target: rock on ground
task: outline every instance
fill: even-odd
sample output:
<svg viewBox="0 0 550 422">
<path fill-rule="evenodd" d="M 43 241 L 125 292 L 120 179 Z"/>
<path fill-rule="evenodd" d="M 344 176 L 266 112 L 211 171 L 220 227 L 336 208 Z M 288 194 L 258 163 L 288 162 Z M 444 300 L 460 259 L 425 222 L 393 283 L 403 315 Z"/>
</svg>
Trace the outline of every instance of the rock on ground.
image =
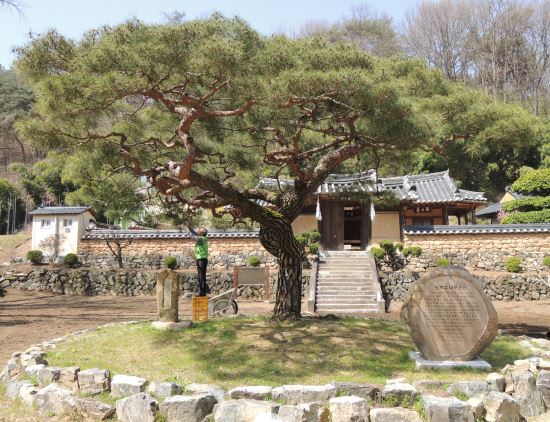
<svg viewBox="0 0 550 422">
<path fill-rule="evenodd" d="M 488 385 L 488 389 L 491 391 L 504 392 L 505 386 L 505 378 L 502 374 L 496 373 L 491 373 L 487 376 L 486 380 Z"/>
<path fill-rule="evenodd" d="M 115 405 L 116 409 L 116 414 L 119 421 L 124 422 L 154 422 L 159 409 L 159 405 L 157 401 L 148 394 L 143 392 L 118 400 L 117 400 Z"/>
<path fill-rule="evenodd" d="M 347 422 L 351 421 L 356 422 L 369 422 L 369 407 L 366 399 L 355 396 L 345 396 L 341 397 L 336 397 L 329 400 L 329 407 L 331 415 L 331 422 Z"/>
<path fill-rule="evenodd" d="M 54 367 L 43 367 L 37 371 L 37 376 L 38 384 L 43 387 L 59 380 L 61 372 L 60 368 Z"/>
<path fill-rule="evenodd" d="M 418 396 L 418 391 L 410 384 L 403 382 L 390 382 L 383 388 L 382 395 L 383 399 L 388 399 L 393 398 L 395 401 L 395 405 L 400 405 L 406 402 L 412 405 Z"/>
<path fill-rule="evenodd" d="M 278 414 L 281 419 L 287 422 L 316 422 L 320 420 L 329 420 L 329 411 L 323 404 L 316 402 L 314 403 L 305 403 L 294 405 L 285 405 L 280 407 Z"/>
<path fill-rule="evenodd" d="M 105 369 L 93 368 L 83 371 L 79 371 L 77 375 L 78 381 L 79 386 L 81 393 L 88 394 L 99 394 L 105 391 L 108 391 L 110 387 L 110 372 Z"/>
<path fill-rule="evenodd" d="M 186 386 L 184 390 L 186 393 L 195 394 L 210 394 L 214 396 L 218 402 L 224 401 L 225 397 L 225 391 L 221 388 L 214 385 L 193 383 Z"/>
<path fill-rule="evenodd" d="M 490 392 L 484 399 L 484 405 L 486 414 L 485 417 L 486 421 L 491 422 L 518 422 L 520 419 L 520 407 L 516 400 L 514 400 L 509 394 L 498 392 Z"/>
<path fill-rule="evenodd" d="M 77 398 L 76 403 L 77 411 L 83 416 L 88 418 L 92 418 L 98 420 L 105 420 L 111 417 L 115 412 L 115 408 L 108 404 L 99 401 L 88 399 L 81 398 Z"/>
<path fill-rule="evenodd" d="M 214 406 L 217 402 L 216 398 L 212 395 L 208 394 L 202 394 L 204 395 L 186 396 L 178 395 L 166 398 L 160 405 L 160 413 L 166 416 L 167 422 L 177 422 L 181 421 L 198 422 L 202 422 L 206 416 L 212 412 Z"/>
<path fill-rule="evenodd" d="M 155 396 L 163 398 L 171 396 L 180 395 L 182 392 L 182 387 L 176 383 L 170 382 L 164 382 L 154 381 L 149 384 L 147 388 L 147 392 Z"/>
<path fill-rule="evenodd" d="M 76 409 L 76 397 L 71 391 L 64 389 L 53 383 L 43 388 L 36 393 L 35 398 L 35 403 L 41 415 L 50 415 L 52 414 L 57 415 L 77 410 Z"/>
<path fill-rule="evenodd" d="M 338 395 L 346 395 L 351 396 L 351 395 L 364 398 L 376 399 L 380 394 L 381 386 L 379 385 L 367 383 L 363 383 L 341 382 L 334 381 L 330 383 L 336 388 L 336 390 Z"/>
<path fill-rule="evenodd" d="M 273 400 L 283 401 L 287 404 L 295 404 L 322 401 L 326 401 L 335 396 L 336 394 L 336 388 L 330 384 L 324 385 L 286 385 L 274 388 L 271 393 Z"/>
<path fill-rule="evenodd" d="M 416 411 L 397 407 L 399 408 L 375 408 L 370 410 L 370 422 L 422 422 L 422 420 Z"/>
<path fill-rule="evenodd" d="M 228 392 L 228 396 L 232 399 L 247 399 L 264 400 L 270 398 L 273 387 L 269 386 L 240 386 L 233 389 Z"/>
<path fill-rule="evenodd" d="M 20 389 L 25 385 L 31 385 L 33 384 L 28 381 L 13 381 L 6 384 L 6 386 L 5 395 L 12 400 L 16 400 L 19 394 Z"/>
<path fill-rule="evenodd" d="M 18 399 L 22 402 L 26 404 L 31 406 L 35 403 L 36 397 L 36 395 L 39 390 L 38 388 L 33 385 L 24 385 L 19 389 Z"/>
<path fill-rule="evenodd" d="M 423 397 L 424 407 L 427 419 L 430 422 L 474 422 L 473 414 L 470 407 L 467 403 L 457 399 L 456 397 L 447 398 L 425 395 Z"/>
<path fill-rule="evenodd" d="M 476 395 L 484 395 L 489 391 L 488 383 L 484 381 L 458 381 L 453 383 L 448 387 L 447 392 L 452 395 L 459 393 L 465 394 L 468 398 Z"/>
<path fill-rule="evenodd" d="M 514 385 L 514 392 L 512 396 L 520 404 L 520 414 L 525 417 L 538 416 L 544 413 L 545 407 L 542 394 L 536 387 L 534 375 L 529 371 L 514 371 L 512 374 L 512 378 Z"/>
<path fill-rule="evenodd" d="M 539 373 L 536 384 L 537 388 L 541 393 L 544 401 L 547 408 L 550 409 L 550 370 L 541 370 Z"/>
<path fill-rule="evenodd" d="M 60 385 L 72 390 L 72 391 L 76 391 L 79 389 L 78 380 L 78 374 L 81 368 L 77 367 L 62 367 L 60 369 L 60 373 L 59 380 L 56 382 Z"/>
<path fill-rule="evenodd" d="M 144 391 L 147 385 L 147 380 L 143 378 L 127 375 L 118 374 L 113 377 L 111 384 L 111 396 L 117 398 L 123 397 L 127 397 Z"/>
<path fill-rule="evenodd" d="M 247 399 L 240 399 L 236 400 L 232 400 L 224 401 L 216 405 L 214 409 L 214 422 L 253 422 L 257 416 L 266 413 L 277 413 L 281 405 L 271 401 L 267 401 Z"/>
</svg>

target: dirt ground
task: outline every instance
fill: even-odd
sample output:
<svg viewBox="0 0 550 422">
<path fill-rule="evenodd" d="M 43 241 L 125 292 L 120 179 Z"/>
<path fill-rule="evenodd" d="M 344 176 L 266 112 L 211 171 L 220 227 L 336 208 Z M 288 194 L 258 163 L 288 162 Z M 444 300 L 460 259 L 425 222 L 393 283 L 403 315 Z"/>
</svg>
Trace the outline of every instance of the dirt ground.
<svg viewBox="0 0 550 422">
<path fill-rule="evenodd" d="M 155 296 L 135 296 L 131 297 L 115 296 L 71 296 L 57 295 L 47 292 L 24 291 L 9 288 L 5 297 L 0 298 L 0 363 L 5 362 L 12 352 L 22 350 L 34 343 L 50 339 L 79 330 L 117 321 L 152 319 L 156 316 Z M 514 334 L 528 334 L 534 336 L 545 336 L 550 327 L 550 300 L 542 301 L 516 302 L 494 302 L 499 315 L 499 324 L 501 329 Z M 273 304 L 264 302 L 239 302 L 240 314 L 268 314 L 273 310 Z M 180 299 L 180 316 L 191 317 L 191 299 Z M 384 318 L 391 319 L 399 319 L 400 303 L 393 303 Z"/>
</svg>

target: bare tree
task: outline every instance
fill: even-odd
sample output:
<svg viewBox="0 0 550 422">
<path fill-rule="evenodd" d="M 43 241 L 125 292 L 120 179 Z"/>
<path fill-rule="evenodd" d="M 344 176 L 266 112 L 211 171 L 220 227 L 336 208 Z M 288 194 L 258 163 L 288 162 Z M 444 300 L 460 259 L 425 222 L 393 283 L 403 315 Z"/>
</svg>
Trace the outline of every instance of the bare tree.
<svg viewBox="0 0 550 422">
<path fill-rule="evenodd" d="M 115 258 L 118 264 L 118 266 L 121 270 L 123 267 L 123 250 L 128 247 L 132 244 L 132 239 L 126 239 L 122 238 L 115 233 L 111 234 L 110 233 L 102 236 L 105 241 L 107 246 Z"/>
</svg>

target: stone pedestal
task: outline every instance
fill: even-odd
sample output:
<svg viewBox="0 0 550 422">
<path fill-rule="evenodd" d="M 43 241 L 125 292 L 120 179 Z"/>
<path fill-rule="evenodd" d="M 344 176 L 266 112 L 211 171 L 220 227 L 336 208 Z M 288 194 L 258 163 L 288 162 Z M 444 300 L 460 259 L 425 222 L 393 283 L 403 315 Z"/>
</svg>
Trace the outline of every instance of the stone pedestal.
<svg viewBox="0 0 550 422">
<path fill-rule="evenodd" d="M 158 316 L 160 321 L 166 323 L 177 323 L 179 319 L 178 318 L 179 283 L 177 273 L 169 270 L 164 270 L 158 275 L 156 284 L 157 294 L 157 302 Z"/>
<path fill-rule="evenodd" d="M 482 371 L 489 371 L 493 368 L 489 363 L 480 357 L 477 357 L 472 360 L 466 361 L 456 361 L 450 360 L 436 361 L 423 358 L 420 352 L 414 352 L 412 351 L 408 353 L 410 359 L 415 362 L 416 369 L 420 370 L 425 369 L 437 370 L 438 369 L 445 370 L 463 368 L 474 369 Z"/>
</svg>

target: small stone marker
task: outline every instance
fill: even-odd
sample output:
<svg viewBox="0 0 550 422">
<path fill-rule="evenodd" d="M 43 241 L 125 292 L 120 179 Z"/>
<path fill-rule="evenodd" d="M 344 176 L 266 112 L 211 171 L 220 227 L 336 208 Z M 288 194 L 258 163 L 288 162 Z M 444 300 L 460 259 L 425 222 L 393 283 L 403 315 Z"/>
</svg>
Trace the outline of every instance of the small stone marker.
<svg viewBox="0 0 550 422">
<path fill-rule="evenodd" d="M 163 322 L 178 322 L 178 309 L 179 287 L 179 283 L 177 273 L 169 270 L 164 270 L 157 276 L 157 306 L 159 319 Z"/>
<path fill-rule="evenodd" d="M 412 286 L 406 296 L 401 312 L 401 318 L 407 326 L 413 341 L 424 358 L 433 361 L 469 361 L 477 357 L 493 340 L 497 333 L 497 313 L 488 296 L 484 293 L 480 284 L 474 277 L 464 270 L 453 268 L 444 268 L 429 273 Z"/>
</svg>

